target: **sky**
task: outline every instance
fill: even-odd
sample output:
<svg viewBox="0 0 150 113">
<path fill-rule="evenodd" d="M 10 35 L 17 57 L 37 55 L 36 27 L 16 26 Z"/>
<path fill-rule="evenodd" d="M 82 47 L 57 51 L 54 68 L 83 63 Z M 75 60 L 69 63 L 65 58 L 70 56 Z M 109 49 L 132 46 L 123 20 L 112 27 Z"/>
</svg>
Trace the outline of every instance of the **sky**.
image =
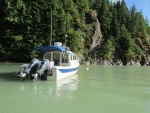
<svg viewBox="0 0 150 113">
<path fill-rule="evenodd" d="M 128 8 L 130 9 L 134 5 L 136 6 L 138 12 L 142 10 L 143 16 L 146 18 L 147 16 L 148 20 L 149 20 L 149 25 L 150 25 L 150 0 L 125 0 L 126 3 Z M 119 1 L 119 0 L 112 0 L 112 1 Z M 121 0 L 120 1 L 121 1 Z"/>
</svg>

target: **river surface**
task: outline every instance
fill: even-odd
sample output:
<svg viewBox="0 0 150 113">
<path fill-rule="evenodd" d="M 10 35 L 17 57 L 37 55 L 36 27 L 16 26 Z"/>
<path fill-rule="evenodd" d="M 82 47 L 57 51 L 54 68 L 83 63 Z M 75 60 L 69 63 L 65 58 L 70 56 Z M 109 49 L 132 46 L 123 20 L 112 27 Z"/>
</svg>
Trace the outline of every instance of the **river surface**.
<svg viewBox="0 0 150 113">
<path fill-rule="evenodd" d="M 71 77 L 58 82 L 50 81 L 52 80 L 43 81 L 39 80 L 35 82 L 28 80 L 22 81 L 17 77 L 15 75 L 15 71 L 19 70 L 20 64 L 2 64 L 1 62 L 0 67 L 0 113 L 150 113 L 150 67 L 134 67 L 104 66 L 80 66 L 79 70 L 77 74 Z"/>
</svg>

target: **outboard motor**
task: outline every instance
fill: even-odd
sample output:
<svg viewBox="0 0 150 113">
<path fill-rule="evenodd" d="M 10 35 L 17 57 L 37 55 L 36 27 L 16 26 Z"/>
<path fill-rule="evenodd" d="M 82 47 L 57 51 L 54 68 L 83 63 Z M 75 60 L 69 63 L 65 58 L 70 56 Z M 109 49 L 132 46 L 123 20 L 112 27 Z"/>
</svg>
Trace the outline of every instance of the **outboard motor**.
<svg viewBox="0 0 150 113">
<path fill-rule="evenodd" d="M 25 70 L 26 76 L 29 76 L 31 78 L 29 79 L 37 80 L 38 76 L 37 71 L 39 69 L 40 63 L 39 65 L 39 60 L 37 59 L 33 59 L 29 65 L 29 67 Z"/>
<path fill-rule="evenodd" d="M 40 74 L 41 80 L 47 80 L 47 76 L 50 62 L 49 61 L 48 59 L 44 59 L 41 64 L 40 67 L 40 68 L 38 71 L 39 76 Z"/>
<path fill-rule="evenodd" d="M 17 72 L 16 71 L 16 76 L 19 76 L 23 81 L 27 76 L 25 72 L 25 70 L 27 70 L 29 65 L 28 64 L 24 64 L 20 66 L 20 70 Z"/>
</svg>

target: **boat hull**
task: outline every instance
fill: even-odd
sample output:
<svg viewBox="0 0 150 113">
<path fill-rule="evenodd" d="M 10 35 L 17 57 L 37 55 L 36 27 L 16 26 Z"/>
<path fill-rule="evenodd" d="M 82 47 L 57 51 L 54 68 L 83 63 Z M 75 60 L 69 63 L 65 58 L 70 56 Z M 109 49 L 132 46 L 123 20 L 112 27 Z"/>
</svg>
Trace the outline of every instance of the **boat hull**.
<svg viewBox="0 0 150 113">
<path fill-rule="evenodd" d="M 63 67 L 59 66 L 61 67 L 57 67 L 53 69 L 52 70 L 52 76 L 49 78 L 52 80 L 56 80 L 56 81 L 64 79 L 76 74 L 78 70 L 79 65 L 75 67 Z"/>
</svg>

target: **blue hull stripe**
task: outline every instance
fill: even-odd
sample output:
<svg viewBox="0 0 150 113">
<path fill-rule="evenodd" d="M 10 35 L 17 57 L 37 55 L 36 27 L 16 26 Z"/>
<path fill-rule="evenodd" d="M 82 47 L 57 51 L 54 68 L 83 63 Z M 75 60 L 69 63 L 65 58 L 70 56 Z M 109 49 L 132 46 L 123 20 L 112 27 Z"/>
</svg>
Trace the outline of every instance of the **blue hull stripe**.
<svg viewBox="0 0 150 113">
<path fill-rule="evenodd" d="M 76 71 L 78 70 L 78 66 L 77 68 L 65 69 L 60 69 L 58 70 L 62 72 L 60 73 L 66 73 Z"/>
</svg>

